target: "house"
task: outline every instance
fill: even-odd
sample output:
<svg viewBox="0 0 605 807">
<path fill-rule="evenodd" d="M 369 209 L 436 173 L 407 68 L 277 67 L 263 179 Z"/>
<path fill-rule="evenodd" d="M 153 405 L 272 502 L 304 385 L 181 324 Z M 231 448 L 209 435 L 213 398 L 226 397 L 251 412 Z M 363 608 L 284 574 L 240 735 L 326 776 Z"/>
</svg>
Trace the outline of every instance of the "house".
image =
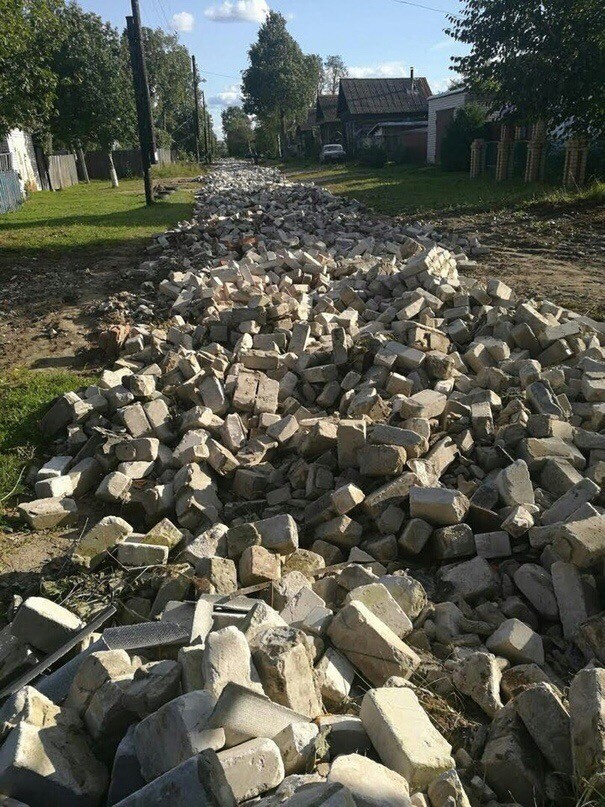
<svg viewBox="0 0 605 807">
<path fill-rule="evenodd" d="M 425 77 L 414 78 L 413 69 L 409 78 L 372 78 L 368 79 L 342 78 L 340 82 L 337 110 L 344 129 L 345 147 L 348 153 L 356 153 L 376 125 L 396 122 L 401 125 L 428 120 L 428 99 L 431 95 L 431 90 Z"/>
<path fill-rule="evenodd" d="M 338 117 L 338 94 L 320 94 L 317 98 L 315 111 L 317 124 L 319 128 L 319 136 L 321 145 L 339 143 L 343 143 L 342 125 Z"/>
</svg>

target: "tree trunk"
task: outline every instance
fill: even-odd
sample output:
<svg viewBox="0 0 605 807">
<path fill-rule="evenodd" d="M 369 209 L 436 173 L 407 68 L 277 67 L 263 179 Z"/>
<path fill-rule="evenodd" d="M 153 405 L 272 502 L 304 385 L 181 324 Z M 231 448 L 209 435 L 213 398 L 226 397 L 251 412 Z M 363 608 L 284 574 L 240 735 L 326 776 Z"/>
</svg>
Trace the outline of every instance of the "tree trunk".
<svg viewBox="0 0 605 807">
<path fill-rule="evenodd" d="M 86 163 L 85 156 L 81 143 L 79 141 L 76 145 L 76 151 L 78 159 L 80 166 L 82 177 L 84 182 L 88 184 L 90 181 Z"/>
<path fill-rule="evenodd" d="M 119 183 L 117 173 L 114 164 L 111 150 L 107 153 L 108 155 L 109 171 L 111 183 L 113 188 L 119 187 Z"/>
</svg>

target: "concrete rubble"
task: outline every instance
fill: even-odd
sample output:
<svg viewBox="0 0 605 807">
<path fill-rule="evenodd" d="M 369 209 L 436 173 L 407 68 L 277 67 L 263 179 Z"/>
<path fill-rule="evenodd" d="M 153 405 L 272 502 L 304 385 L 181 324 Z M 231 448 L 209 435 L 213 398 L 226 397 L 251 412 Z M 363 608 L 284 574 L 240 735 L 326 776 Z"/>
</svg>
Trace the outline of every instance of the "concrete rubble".
<svg viewBox="0 0 605 807">
<path fill-rule="evenodd" d="M 203 180 L 192 220 L 156 238 L 136 273 L 141 291 L 118 358 L 95 385 L 59 397 L 40 422 L 56 454 L 31 476 L 36 496 L 18 509 L 32 530 L 73 525 L 83 498 L 96 500 L 98 517 L 75 542 L 72 562 L 86 577 L 117 569 L 131 581 L 111 626 L 85 637 L 76 606 L 40 594 L 15 603 L 9 624 L 1 631 L 0 791 L 6 803 L 31 805 L 314 805 L 430 807 L 574 805 L 578 798 L 605 798 L 605 325 L 541 299 L 521 299 L 500 280 L 470 278 L 479 244 L 456 242 L 426 226 L 393 223 L 320 188 L 288 183 L 273 169 L 224 163 Z M 70 642 L 76 646 L 38 675 L 34 667 Z"/>
</svg>

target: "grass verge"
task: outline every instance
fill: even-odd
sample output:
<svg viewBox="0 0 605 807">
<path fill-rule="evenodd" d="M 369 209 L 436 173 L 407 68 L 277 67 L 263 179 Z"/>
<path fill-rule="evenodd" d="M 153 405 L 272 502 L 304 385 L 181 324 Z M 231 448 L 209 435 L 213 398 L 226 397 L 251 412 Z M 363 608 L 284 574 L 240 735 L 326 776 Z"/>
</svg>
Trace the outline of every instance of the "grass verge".
<svg viewBox="0 0 605 807">
<path fill-rule="evenodd" d="M 193 189 L 181 189 L 150 207 L 146 207 L 142 179 L 120 180 L 120 187 L 114 190 L 108 182 L 94 180 L 89 184 L 81 184 L 56 192 L 45 191 L 34 193 L 17 212 L 0 215 L 0 268 L 13 269 L 20 260 L 58 258 L 68 252 L 71 256 L 92 259 L 108 253 L 114 254 L 124 247 L 140 247 L 154 234 L 165 230 L 191 215 L 193 196 Z"/>
<path fill-rule="evenodd" d="M 40 457 L 47 444 L 38 428 L 38 422 L 54 398 L 63 393 L 94 382 L 95 378 L 77 373 L 65 371 L 44 372 L 40 371 L 15 370 L 7 373 L 0 373 L 0 517 L 9 499 L 23 491 L 22 478 L 25 469 L 36 457 Z"/>
<path fill-rule="evenodd" d="M 193 161 L 183 161 L 161 166 L 153 166 L 151 170 L 153 180 L 176 178 L 196 178 L 204 174 L 208 171 L 208 166 L 204 164 Z"/>
<path fill-rule="evenodd" d="M 520 180 L 497 182 L 489 176 L 471 180 L 466 173 L 444 171 L 434 166 L 402 166 L 390 164 L 380 169 L 357 166 L 351 164 L 328 166 L 300 162 L 280 164 L 289 179 L 322 185 L 336 194 L 354 198 L 382 213 L 393 215 L 404 214 L 415 216 L 433 215 L 439 213 L 469 213 L 495 210 L 507 207 L 517 207 L 535 203 L 575 203 L 583 200 L 596 203 L 605 199 L 605 184 L 601 183 L 576 193 L 563 192 L 551 185 L 542 183 L 528 184 Z"/>
</svg>

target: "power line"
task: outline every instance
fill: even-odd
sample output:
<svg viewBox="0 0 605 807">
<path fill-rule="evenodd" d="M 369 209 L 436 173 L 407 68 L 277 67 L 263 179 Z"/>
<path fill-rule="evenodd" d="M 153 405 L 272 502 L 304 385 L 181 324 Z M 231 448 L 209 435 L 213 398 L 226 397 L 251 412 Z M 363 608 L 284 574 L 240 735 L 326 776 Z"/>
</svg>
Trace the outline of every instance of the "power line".
<svg viewBox="0 0 605 807">
<path fill-rule="evenodd" d="M 233 79 L 240 80 L 242 76 L 238 76 L 227 74 L 218 73 L 207 70 L 203 68 L 199 68 L 200 73 L 227 78 L 231 78 Z"/>
<path fill-rule="evenodd" d="M 393 2 L 404 5 L 420 8 L 455 17 L 459 15 L 447 10 L 426 5 L 410 0 L 393 0 Z"/>
</svg>

